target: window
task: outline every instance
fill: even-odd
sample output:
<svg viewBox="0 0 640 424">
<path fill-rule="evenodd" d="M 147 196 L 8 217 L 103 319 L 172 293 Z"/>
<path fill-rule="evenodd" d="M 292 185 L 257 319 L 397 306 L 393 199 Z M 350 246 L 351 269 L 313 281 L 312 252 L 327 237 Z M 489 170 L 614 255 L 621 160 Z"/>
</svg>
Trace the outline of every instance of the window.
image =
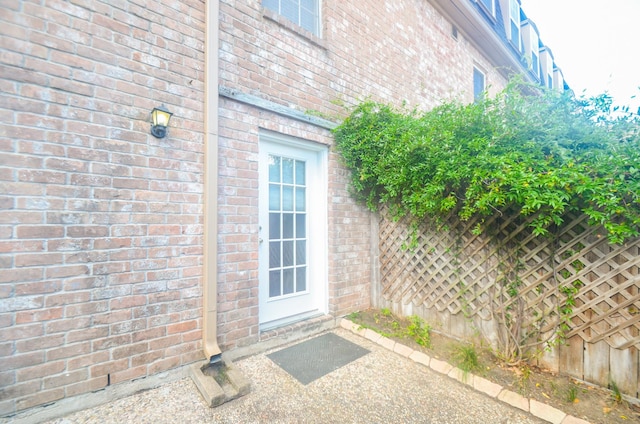
<svg viewBox="0 0 640 424">
<path fill-rule="evenodd" d="M 554 61 L 553 56 L 549 48 L 545 46 L 539 50 L 540 60 L 540 71 L 541 69 L 540 81 L 542 85 L 551 88 L 553 87 L 553 79 Z"/>
<path fill-rule="evenodd" d="M 477 68 L 474 67 L 473 74 L 473 82 L 474 96 L 474 100 L 477 101 L 482 99 L 485 91 L 485 77 L 484 73 Z"/>
<path fill-rule="evenodd" d="M 309 31 L 315 35 L 320 35 L 319 24 L 319 0 L 262 0 L 262 6 L 281 15 L 295 24 Z"/>
<path fill-rule="evenodd" d="M 495 9 L 494 0 L 478 0 L 479 3 L 489 12 L 491 16 L 495 16 Z"/>
<path fill-rule="evenodd" d="M 539 37 L 535 25 L 529 20 L 523 21 L 521 26 L 522 44 L 525 56 L 528 62 L 529 69 L 535 76 L 539 78 L 540 72 L 539 43 Z"/>
<path fill-rule="evenodd" d="M 560 91 L 564 91 L 564 79 L 561 71 L 559 68 L 555 67 L 553 73 L 553 84 L 554 88 Z"/>
<path fill-rule="evenodd" d="M 536 41 L 535 45 L 536 46 L 532 45 L 531 50 L 531 63 L 532 69 L 535 75 L 539 77 L 539 71 L 540 67 L 539 60 L 538 48 L 539 50 L 537 39 L 536 37 Z"/>
<path fill-rule="evenodd" d="M 510 20 L 510 40 L 513 45 L 520 51 L 520 7 L 518 0 L 510 0 L 510 14 L 509 12 Z"/>
</svg>

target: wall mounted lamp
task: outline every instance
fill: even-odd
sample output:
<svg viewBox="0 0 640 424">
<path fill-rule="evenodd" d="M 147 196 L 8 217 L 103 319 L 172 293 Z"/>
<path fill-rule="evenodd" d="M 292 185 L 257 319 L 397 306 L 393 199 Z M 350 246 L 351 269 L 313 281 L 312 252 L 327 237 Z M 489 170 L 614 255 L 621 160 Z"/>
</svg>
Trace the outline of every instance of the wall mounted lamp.
<svg viewBox="0 0 640 424">
<path fill-rule="evenodd" d="M 167 133 L 167 129 L 170 119 L 173 114 L 163 105 L 154 108 L 151 113 L 151 118 L 152 122 L 151 129 L 151 133 L 154 137 L 159 138 L 164 138 Z"/>
</svg>

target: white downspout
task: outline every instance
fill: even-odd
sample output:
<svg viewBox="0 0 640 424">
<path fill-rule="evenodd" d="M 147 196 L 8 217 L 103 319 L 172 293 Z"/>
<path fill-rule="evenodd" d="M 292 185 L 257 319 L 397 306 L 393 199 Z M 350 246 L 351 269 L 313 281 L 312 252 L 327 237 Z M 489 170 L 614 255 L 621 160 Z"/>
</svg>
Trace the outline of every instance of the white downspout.
<svg viewBox="0 0 640 424">
<path fill-rule="evenodd" d="M 218 169 L 218 110 L 219 96 L 218 92 L 219 6 L 219 0 L 205 2 L 205 17 L 206 23 L 204 48 L 205 52 L 205 61 L 204 136 L 204 240 L 203 263 L 203 349 L 206 356 L 211 363 L 221 360 L 221 351 L 217 343 L 217 216 L 218 210 L 217 203 Z"/>
</svg>

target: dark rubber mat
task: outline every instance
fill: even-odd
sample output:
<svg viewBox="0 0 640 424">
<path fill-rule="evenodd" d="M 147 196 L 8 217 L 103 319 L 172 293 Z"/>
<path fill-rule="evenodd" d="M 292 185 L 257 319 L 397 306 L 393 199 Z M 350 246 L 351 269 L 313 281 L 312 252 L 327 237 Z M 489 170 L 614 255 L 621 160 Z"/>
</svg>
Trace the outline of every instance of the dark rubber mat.
<svg viewBox="0 0 640 424">
<path fill-rule="evenodd" d="M 355 360 L 368 353 L 368 350 L 343 338 L 332 333 L 327 334 L 308 340 L 287 348 L 267 355 L 273 361 L 301 383 L 305 385 Z"/>
</svg>

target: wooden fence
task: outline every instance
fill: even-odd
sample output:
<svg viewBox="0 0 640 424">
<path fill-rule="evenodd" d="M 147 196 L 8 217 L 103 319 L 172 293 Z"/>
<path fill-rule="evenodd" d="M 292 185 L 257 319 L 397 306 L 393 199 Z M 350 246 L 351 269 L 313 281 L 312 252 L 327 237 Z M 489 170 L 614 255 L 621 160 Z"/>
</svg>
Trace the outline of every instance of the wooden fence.
<svg viewBox="0 0 640 424">
<path fill-rule="evenodd" d="M 639 396 L 640 300 L 640 238 L 621 246 L 608 244 L 604 229 L 587 225 L 586 216 L 572 217 L 570 224 L 558 231 L 555 241 L 541 237 L 535 237 L 527 230 L 529 222 L 520 218 L 508 219 L 499 214 L 485 220 L 482 235 L 474 235 L 475 221 L 463 222 L 452 216 L 444 225 L 424 225 L 414 234 L 416 243 L 407 249 L 413 233 L 404 221 L 396 222 L 384 218 L 384 212 L 377 221 L 379 240 L 377 285 L 373 288 L 374 305 L 392 308 L 397 314 L 418 314 L 453 337 L 468 338 L 480 335 L 493 344 L 499 339 L 500 325 L 495 315 L 519 308 L 524 318 L 524 331 L 537 326 L 542 334 L 547 334 L 559 318 L 567 320 L 566 343 L 547 351 L 540 359 L 540 365 L 604 387 L 614 381 L 624 394 L 635 397 Z M 575 302 L 568 312 L 559 312 L 568 302 Z"/>
</svg>

